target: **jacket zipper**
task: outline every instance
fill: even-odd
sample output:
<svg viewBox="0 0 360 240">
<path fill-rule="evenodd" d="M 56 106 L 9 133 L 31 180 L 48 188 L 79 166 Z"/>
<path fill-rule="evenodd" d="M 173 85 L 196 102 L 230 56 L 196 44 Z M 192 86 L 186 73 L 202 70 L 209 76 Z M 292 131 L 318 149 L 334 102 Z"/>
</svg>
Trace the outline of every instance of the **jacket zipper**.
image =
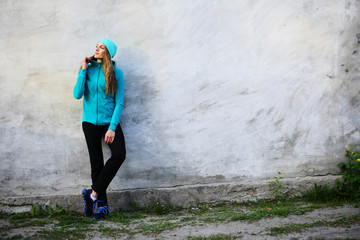
<svg viewBox="0 0 360 240">
<path fill-rule="evenodd" d="M 100 68 L 100 63 L 98 69 L 97 85 L 96 89 L 97 97 L 97 103 L 96 114 L 97 112 L 96 116 L 97 114 L 96 118 L 97 116 L 96 121 L 96 125 L 98 125 L 98 114 L 99 116 L 98 110 L 99 106 L 98 99 L 98 92 L 99 84 L 98 86 L 99 82 Z"/>
</svg>

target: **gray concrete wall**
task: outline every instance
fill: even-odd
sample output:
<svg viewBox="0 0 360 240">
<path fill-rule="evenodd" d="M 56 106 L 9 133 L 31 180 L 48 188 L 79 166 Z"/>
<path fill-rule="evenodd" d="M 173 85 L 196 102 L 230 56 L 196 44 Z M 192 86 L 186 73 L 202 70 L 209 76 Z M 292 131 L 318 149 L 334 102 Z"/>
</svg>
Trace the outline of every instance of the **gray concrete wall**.
<svg viewBox="0 0 360 240">
<path fill-rule="evenodd" d="M 285 0 L 232 1 L 228 0 L 118 1 L 77 0 L 69 1 L 49 1 L 1 0 L 0 5 L 0 96 L 0 196 L 20 196 L 74 194 L 91 184 L 88 155 L 81 127 L 82 102 L 73 99 L 72 90 L 76 80 L 81 58 L 92 55 L 96 42 L 102 38 L 110 38 L 118 44 L 118 52 L 115 58 L 125 75 L 125 107 L 121 120 L 127 144 L 127 159 L 110 186 L 111 190 L 178 186 L 190 184 L 251 181 L 271 178 L 281 171 L 285 177 L 302 177 L 340 173 L 336 163 L 343 160 L 345 146 L 358 146 L 360 137 L 359 92 L 359 54 L 360 29 L 359 18 L 360 0 Z"/>
</svg>

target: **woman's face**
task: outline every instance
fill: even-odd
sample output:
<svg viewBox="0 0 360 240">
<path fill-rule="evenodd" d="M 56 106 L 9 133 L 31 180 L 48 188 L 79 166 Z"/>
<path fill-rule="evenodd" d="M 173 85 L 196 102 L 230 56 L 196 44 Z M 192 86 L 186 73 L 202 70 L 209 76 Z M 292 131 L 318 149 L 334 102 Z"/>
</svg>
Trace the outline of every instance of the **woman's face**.
<svg viewBox="0 0 360 240">
<path fill-rule="evenodd" d="M 106 49 L 106 45 L 105 47 L 104 43 L 100 42 L 98 42 L 94 51 L 94 55 L 95 55 L 94 57 L 98 59 L 102 59 L 104 56 Z"/>
</svg>

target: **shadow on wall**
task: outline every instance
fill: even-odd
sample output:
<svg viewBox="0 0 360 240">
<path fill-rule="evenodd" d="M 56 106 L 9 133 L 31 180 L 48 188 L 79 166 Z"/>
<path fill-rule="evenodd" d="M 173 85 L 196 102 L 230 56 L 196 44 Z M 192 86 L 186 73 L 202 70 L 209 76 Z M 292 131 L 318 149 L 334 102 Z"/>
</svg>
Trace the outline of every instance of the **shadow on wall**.
<svg viewBox="0 0 360 240">
<path fill-rule="evenodd" d="M 150 66 L 149 58 L 146 53 L 135 48 L 124 48 L 118 50 L 117 66 L 123 70 L 125 79 L 125 86 L 124 109 L 121 118 L 121 123 L 125 136 L 127 155 L 127 159 L 114 180 L 112 185 L 113 190 L 135 188 L 143 188 L 157 186 L 169 186 L 176 175 L 176 172 L 174 160 L 168 161 L 167 154 L 160 156 L 160 152 L 164 153 L 170 152 L 168 145 L 162 135 L 162 128 L 154 115 L 158 100 L 159 92 L 155 85 L 155 76 Z"/>
</svg>

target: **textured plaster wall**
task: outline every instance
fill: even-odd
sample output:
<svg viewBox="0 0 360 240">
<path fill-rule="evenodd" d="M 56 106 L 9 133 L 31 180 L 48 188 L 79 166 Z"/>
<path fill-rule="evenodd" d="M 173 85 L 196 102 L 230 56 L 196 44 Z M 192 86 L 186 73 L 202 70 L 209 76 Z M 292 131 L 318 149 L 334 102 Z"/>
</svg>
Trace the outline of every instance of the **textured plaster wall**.
<svg viewBox="0 0 360 240">
<path fill-rule="evenodd" d="M 360 28 L 359 19 L 360 1 L 354 0 L 256 0 L 232 1 L 228 0 L 118 1 L 98 1 L 94 0 L 54 1 L 1 0 L 0 5 L 0 97 L 0 192 L 2 196 L 75 193 L 90 185 L 90 173 L 88 155 L 81 127 L 82 102 L 74 99 L 72 93 L 82 57 L 92 55 L 96 42 L 102 38 L 111 38 L 119 45 L 115 59 L 125 75 L 125 107 L 121 120 L 127 144 L 127 159 L 110 186 L 112 190 L 154 187 L 165 187 L 188 184 L 252 180 L 274 177 L 280 170 L 286 177 L 297 177 L 332 174 L 338 173 L 337 163 L 343 160 L 344 148 L 350 145 L 357 147 L 360 137 L 359 54 Z"/>
</svg>

